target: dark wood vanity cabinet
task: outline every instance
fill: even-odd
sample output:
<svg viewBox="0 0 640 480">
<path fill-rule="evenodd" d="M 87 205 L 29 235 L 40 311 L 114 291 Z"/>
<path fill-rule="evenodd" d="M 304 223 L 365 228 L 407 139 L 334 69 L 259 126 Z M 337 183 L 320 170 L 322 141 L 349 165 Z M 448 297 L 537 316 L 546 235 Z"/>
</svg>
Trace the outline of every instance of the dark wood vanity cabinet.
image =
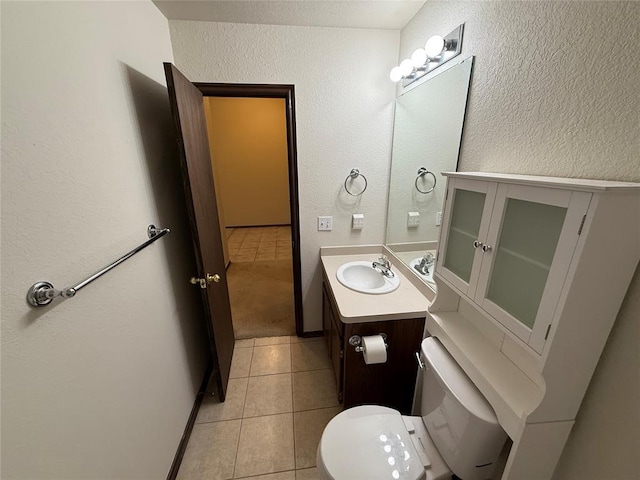
<svg viewBox="0 0 640 480">
<path fill-rule="evenodd" d="M 425 324 L 425 318 L 417 318 L 383 321 L 378 322 L 344 323 L 340 321 L 338 310 L 331 294 L 323 283 L 323 329 L 328 351 L 332 362 L 340 402 L 347 408 L 359 405 L 372 404 L 387 406 L 398 410 L 403 414 L 410 414 L 411 410 L 417 373 L 417 363 L 414 352 L 419 351 Z M 355 351 L 355 347 L 349 345 L 348 340 L 352 335 L 367 336 L 381 333 L 387 334 L 387 362 L 380 364 L 366 365 L 363 354 Z"/>
</svg>

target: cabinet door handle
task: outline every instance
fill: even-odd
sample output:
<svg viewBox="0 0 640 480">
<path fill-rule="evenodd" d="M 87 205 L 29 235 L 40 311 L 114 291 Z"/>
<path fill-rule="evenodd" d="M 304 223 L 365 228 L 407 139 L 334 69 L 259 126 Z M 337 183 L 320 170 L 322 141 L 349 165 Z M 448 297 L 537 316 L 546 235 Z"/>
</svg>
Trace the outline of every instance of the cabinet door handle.
<svg viewBox="0 0 640 480">
<path fill-rule="evenodd" d="M 415 354 L 418 366 L 420 370 L 424 370 L 424 364 L 421 360 L 420 355 L 420 353 L 416 351 Z"/>
<path fill-rule="evenodd" d="M 483 245 L 481 241 L 476 240 L 473 242 L 473 246 L 476 250 L 479 246 L 480 247 Z"/>
<path fill-rule="evenodd" d="M 484 252 L 488 252 L 492 250 L 492 247 L 489 245 L 483 245 L 482 247 L 482 251 Z"/>
</svg>

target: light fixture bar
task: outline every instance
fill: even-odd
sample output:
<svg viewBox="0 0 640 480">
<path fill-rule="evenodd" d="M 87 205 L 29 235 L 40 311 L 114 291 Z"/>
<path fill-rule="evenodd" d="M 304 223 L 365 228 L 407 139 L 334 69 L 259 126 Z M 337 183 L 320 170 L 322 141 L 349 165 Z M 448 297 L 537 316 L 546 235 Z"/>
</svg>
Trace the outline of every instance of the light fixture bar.
<svg viewBox="0 0 640 480">
<path fill-rule="evenodd" d="M 437 36 L 430 37 L 423 48 L 416 50 L 410 58 L 401 62 L 400 66 L 393 69 L 390 75 L 391 80 L 395 82 L 402 80 L 403 87 L 407 86 L 424 76 L 461 53 L 463 29 L 464 24 L 461 24 L 446 36 L 444 38 Z M 409 72 L 409 64 L 411 67 L 411 72 Z"/>
</svg>

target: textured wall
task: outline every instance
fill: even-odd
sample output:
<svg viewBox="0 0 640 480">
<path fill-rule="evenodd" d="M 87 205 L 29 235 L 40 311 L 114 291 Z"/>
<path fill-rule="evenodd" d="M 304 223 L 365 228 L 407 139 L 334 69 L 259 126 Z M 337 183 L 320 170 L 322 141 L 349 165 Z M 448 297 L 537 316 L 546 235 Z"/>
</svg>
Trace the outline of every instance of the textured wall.
<svg viewBox="0 0 640 480">
<path fill-rule="evenodd" d="M 208 109 L 209 139 L 216 181 L 216 195 L 222 199 L 225 225 L 233 226 L 285 225 L 290 223 L 290 215 L 285 100 L 278 98 L 256 98 L 204 97 L 204 104 Z"/>
<path fill-rule="evenodd" d="M 635 2 L 486 2 L 428 1 L 401 34 L 401 58 L 406 58 L 431 35 L 447 33 L 461 23 L 465 23 L 463 53 L 476 55 L 459 168 L 466 171 L 488 171 L 632 181 L 640 182 L 640 96 L 638 92 L 640 77 L 637 60 L 640 55 L 640 4 Z M 640 337 L 640 274 L 636 273 L 585 398 L 575 426 L 555 474 L 556 480 L 589 479 L 635 479 L 640 477 L 637 453 L 640 449 L 640 369 L 638 341 Z"/>
<path fill-rule="evenodd" d="M 319 263 L 319 247 L 331 245 L 383 243 L 384 238 L 386 203 L 392 131 L 392 121 L 395 87 L 388 79 L 388 72 L 396 64 L 400 32 L 378 30 L 279 26 L 180 21 L 169 21 L 176 66 L 192 81 L 208 82 L 261 83 L 295 84 L 295 89 L 300 202 L 304 323 L 305 331 L 321 330 L 321 267 Z M 368 179 L 369 187 L 361 197 L 351 197 L 344 192 L 343 183 L 351 168 L 359 168 Z M 317 232 L 317 215 L 334 215 L 333 232 Z M 365 214 L 365 228 L 360 231 L 351 231 L 351 215 L 356 212 Z"/>
<path fill-rule="evenodd" d="M 2 2 L 2 478 L 166 478 L 206 365 L 197 292 L 186 281 L 192 272 L 180 184 L 173 129 L 161 61 L 172 60 L 168 23 L 150 2 Z M 173 232 L 82 290 L 74 297 L 37 310 L 29 307 L 25 299 L 27 288 L 38 280 L 48 280 L 59 288 L 73 285 L 146 239 L 146 226 L 151 223 L 172 228 Z"/>
</svg>

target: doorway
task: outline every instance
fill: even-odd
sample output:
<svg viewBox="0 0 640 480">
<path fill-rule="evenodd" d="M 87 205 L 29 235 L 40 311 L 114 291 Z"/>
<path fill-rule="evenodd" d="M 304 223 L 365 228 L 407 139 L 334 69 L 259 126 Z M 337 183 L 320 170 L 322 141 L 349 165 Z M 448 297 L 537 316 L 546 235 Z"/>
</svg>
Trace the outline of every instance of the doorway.
<svg viewBox="0 0 640 480">
<path fill-rule="evenodd" d="M 235 339 L 302 334 L 301 284 L 296 150 L 295 137 L 294 92 L 292 85 L 274 85 L 212 84 L 194 83 L 196 87 L 202 92 L 211 150 L 212 163 L 231 305 Z"/>
</svg>

